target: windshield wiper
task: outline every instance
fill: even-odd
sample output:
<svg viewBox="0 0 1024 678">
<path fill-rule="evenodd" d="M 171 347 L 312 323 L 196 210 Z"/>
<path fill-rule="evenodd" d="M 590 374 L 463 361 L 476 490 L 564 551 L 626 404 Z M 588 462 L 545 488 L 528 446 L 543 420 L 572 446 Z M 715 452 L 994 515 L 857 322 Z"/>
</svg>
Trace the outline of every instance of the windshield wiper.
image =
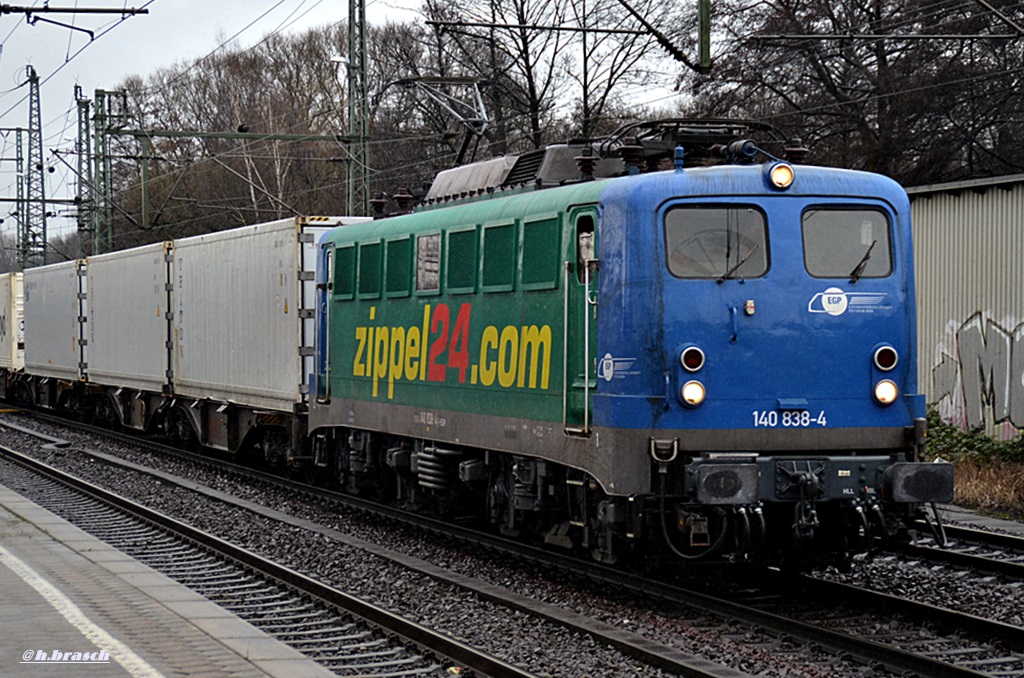
<svg viewBox="0 0 1024 678">
<path fill-rule="evenodd" d="M 859 262 L 851 272 L 849 282 L 852 284 L 857 282 L 861 276 L 871 256 L 872 250 L 877 243 L 877 239 L 872 241 L 872 242 Z"/>
<path fill-rule="evenodd" d="M 721 284 L 727 279 L 728 279 L 744 264 L 745 264 L 750 257 L 759 247 L 759 243 L 755 243 L 745 256 L 730 268 L 717 279 L 717 283 Z"/>
</svg>

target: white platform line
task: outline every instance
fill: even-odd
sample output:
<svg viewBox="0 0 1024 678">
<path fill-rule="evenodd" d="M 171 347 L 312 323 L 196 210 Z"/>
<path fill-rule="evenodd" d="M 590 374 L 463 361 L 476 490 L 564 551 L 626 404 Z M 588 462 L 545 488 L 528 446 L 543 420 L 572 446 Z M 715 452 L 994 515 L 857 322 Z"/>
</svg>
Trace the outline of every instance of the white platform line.
<svg viewBox="0 0 1024 678">
<path fill-rule="evenodd" d="M 71 600 L 28 565 L 0 545 L 0 561 L 34 589 L 70 623 L 98 648 L 105 651 L 119 664 L 134 677 L 147 678 L 162 675 L 144 660 L 133 652 L 128 647 L 91 621 Z"/>
</svg>

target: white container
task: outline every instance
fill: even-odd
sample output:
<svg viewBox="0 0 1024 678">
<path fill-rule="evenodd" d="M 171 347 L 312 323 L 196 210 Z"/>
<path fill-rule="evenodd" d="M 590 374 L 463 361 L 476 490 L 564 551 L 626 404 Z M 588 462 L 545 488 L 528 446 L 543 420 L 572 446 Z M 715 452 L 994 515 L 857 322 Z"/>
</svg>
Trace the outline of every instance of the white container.
<svg viewBox="0 0 1024 678">
<path fill-rule="evenodd" d="M 169 331 L 167 315 L 169 308 L 167 243 L 157 243 L 147 246 L 89 257 L 87 268 L 87 279 L 89 315 L 87 324 L 88 352 L 87 375 L 91 383 L 160 392 L 166 383 L 169 364 Z"/>
<path fill-rule="evenodd" d="M 81 376 L 80 366 L 85 360 L 85 346 L 81 343 L 84 337 L 80 318 L 86 317 L 86 307 L 84 302 L 85 282 L 79 275 L 79 261 L 70 261 L 26 270 L 24 274 L 25 366 L 28 373 L 40 376 L 76 380 Z"/>
<path fill-rule="evenodd" d="M 216 400 L 257 408 L 291 412 L 305 402 L 312 365 L 311 351 L 314 339 L 312 311 L 315 303 L 314 272 L 317 241 L 329 228 L 342 223 L 342 219 L 300 218 L 259 224 L 175 241 L 173 253 L 173 381 L 175 394 L 193 398 Z"/>
<path fill-rule="evenodd" d="M 12 371 L 18 371 L 24 368 L 23 274 L 19 272 L 0 275 L 0 368 Z"/>
</svg>

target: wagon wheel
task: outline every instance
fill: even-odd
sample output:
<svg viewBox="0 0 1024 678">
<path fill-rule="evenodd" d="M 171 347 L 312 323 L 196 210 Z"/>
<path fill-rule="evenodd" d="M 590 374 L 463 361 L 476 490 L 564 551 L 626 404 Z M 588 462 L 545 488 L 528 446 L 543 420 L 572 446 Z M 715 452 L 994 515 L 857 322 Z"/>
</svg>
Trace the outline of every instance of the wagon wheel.
<svg viewBox="0 0 1024 678">
<path fill-rule="evenodd" d="M 109 395 L 105 394 L 95 400 L 91 415 L 92 421 L 95 425 L 117 431 L 121 428 L 121 423 L 116 404 Z"/>
<path fill-rule="evenodd" d="M 23 380 L 19 380 L 16 384 L 14 390 L 14 400 L 19 406 L 30 409 L 35 407 L 33 392 L 31 388 L 27 382 Z"/>
<path fill-rule="evenodd" d="M 286 470 L 291 444 L 290 437 L 287 431 L 274 427 L 269 427 L 263 431 L 261 438 L 258 444 L 259 462 L 265 470 L 275 473 L 281 473 Z"/>
<path fill-rule="evenodd" d="M 198 448 L 198 441 L 187 414 L 180 407 L 173 407 L 167 412 L 164 422 L 164 432 L 169 441 L 183 449 L 194 451 Z"/>
<path fill-rule="evenodd" d="M 333 450 L 328 459 L 328 465 L 326 469 L 332 485 L 340 489 L 346 489 L 349 473 L 347 448 Z"/>
<path fill-rule="evenodd" d="M 303 455 L 296 455 L 291 459 L 286 461 L 287 465 L 287 474 L 290 479 L 310 485 L 317 485 L 321 483 L 323 474 L 310 457 Z"/>
</svg>

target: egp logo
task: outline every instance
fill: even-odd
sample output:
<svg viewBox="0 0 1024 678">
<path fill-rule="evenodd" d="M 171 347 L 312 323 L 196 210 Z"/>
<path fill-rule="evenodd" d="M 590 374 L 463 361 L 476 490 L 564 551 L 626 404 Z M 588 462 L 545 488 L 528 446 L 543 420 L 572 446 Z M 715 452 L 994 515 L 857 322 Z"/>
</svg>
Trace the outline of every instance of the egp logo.
<svg viewBox="0 0 1024 678">
<path fill-rule="evenodd" d="M 846 293 L 842 289 L 835 287 L 831 287 L 822 292 L 816 294 L 809 303 L 808 311 L 812 313 L 826 313 L 833 316 L 838 316 L 843 314 L 848 308 L 848 298 Z"/>
<path fill-rule="evenodd" d="M 854 313 L 869 313 L 889 311 L 893 307 L 888 301 L 886 292 L 844 292 L 841 288 L 831 287 L 822 292 L 816 293 L 809 302 L 808 309 L 809 313 L 823 313 L 833 316 L 840 316 L 847 312 Z"/>
<path fill-rule="evenodd" d="M 609 383 L 613 379 L 623 379 L 629 376 L 634 376 L 639 374 L 638 370 L 634 369 L 636 358 L 621 358 L 613 357 L 610 353 L 606 353 L 604 357 L 598 362 L 597 369 L 597 377 Z"/>
</svg>

